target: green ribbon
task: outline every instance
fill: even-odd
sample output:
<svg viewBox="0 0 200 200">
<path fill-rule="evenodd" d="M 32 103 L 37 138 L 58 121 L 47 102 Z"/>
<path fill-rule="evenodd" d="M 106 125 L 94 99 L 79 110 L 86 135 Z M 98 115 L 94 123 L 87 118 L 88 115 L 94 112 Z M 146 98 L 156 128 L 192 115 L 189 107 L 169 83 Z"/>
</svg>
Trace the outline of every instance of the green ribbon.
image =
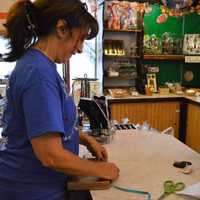
<svg viewBox="0 0 200 200">
<path fill-rule="evenodd" d="M 149 192 L 143 191 L 132 189 L 125 188 L 113 185 L 115 186 L 112 186 L 116 189 L 126 192 L 133 193 L 141 195 L 143 195 L 147 196 L 147 200 L 151 200 L 151 194 Z"/>
</svg>

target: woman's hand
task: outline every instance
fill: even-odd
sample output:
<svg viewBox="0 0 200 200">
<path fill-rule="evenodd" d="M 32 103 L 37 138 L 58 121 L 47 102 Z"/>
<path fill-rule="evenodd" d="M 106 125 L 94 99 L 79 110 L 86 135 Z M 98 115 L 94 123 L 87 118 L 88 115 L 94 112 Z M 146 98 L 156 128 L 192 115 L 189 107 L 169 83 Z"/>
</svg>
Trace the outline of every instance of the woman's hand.
<svg viewBox="0 0 200 200">
<path fill-rule="evenodd" d="M 99 177 L 103 178 L 104 179 L 110 180 L 111 181 L 115 181 L 119 176 L 120 171 L 118 167 L 113 163 L 105 162 L 101 162 L 97 163 L 100 165 L 100 172 Z"/>
<path fill-rule="evenodd" d="M 95 172 L 98 177 L 109 180 L 114 181 L 119 177 L 119 173 L 120 171 L 118 167 L 113 163 L 111 163 L 107 162 L 108 158 L 107 152 L 105 148 L 100 144 L 92 137 L 84 133 L 80 133 L 80 138 L 81 144 L 85 145 L 92 154 L 93 155 L 98 159 L 105 162 L 94 162 L 95 166 L 96 164 L 96 168 Z"/>
<path fill-rule="evenodd" d="M 108 157 L 106 149 L 92 137 L 87 135 L 88 134 L 82 133 L 80 133 L 80 137 L 81 143 L 87 147 L 87 148 L 92 154 L 94 156 L 99 160 L 103 161 L 107 161 Z"/>
</svg>

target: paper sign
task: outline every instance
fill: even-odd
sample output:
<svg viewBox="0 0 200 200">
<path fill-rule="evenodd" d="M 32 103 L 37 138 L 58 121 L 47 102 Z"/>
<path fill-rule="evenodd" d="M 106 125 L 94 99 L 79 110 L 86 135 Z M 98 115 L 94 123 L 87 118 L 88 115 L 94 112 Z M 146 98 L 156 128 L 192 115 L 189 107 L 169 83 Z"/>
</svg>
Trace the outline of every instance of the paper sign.
<svg viewBox="0 0 200 200">
<path fill-rule="evenodd" d="M 200 56 L 185 56 L 185 63 L 200 63 Z"/>
<path fill-rule="evenodd" d="M 191 185 L 187 187 L 183 190 L 178 192 L 176 192 L 176 194 L 185 195 L 197 198 L 198 199 L 200 199 L 200 182 L 197 183 L 193 185 Z"/>
</svg>

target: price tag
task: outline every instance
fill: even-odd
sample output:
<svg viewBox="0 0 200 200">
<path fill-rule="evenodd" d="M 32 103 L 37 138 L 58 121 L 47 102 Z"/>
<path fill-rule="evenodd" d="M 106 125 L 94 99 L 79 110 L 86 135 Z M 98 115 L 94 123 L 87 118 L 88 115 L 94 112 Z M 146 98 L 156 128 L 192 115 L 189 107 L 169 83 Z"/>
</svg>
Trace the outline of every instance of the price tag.
<svg viewBox="0 0 200 200">
<path fill-rule="evenodd" d="M 200 56 L 185 56 L 185 63 L 200 63 Z"/>
</svg>

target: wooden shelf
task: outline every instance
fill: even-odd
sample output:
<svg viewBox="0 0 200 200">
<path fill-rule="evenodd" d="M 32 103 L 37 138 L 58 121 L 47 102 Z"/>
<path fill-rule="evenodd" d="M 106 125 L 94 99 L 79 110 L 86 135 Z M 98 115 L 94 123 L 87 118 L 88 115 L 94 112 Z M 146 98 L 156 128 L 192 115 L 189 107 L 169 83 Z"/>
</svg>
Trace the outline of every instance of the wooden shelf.
<svg viewBox="0 0 200 200">
<path fill-rule="evenodd" d="M 144 55 L 144 60 L 169 60 L 180 61 L 184 61 L 185 57 L 184 55 Z"/>
<path fill-rule="evenodd" d="M 125 77 L 120 76 L 116 77 L 104 77 L 104 80 L 132 80 L 136 77 Z"/>
<path fill-rule="evenodd" d="M 119 58 L 130 59 L 139 58 L 141 57 L 137 55 L 133 56 L 126 56 L 112 55 L 105 55 L 104 53 L 104 57 L 109 58 Z"/>
<path fill-rule="evenodd" d="M 121 86 L 123 85 L 115 85 L 117 86 L 113 85 L 113 86 L 104 85 L 104 88 L 108 89 L 109 88 L 128 88 L 133 87 L 133 85 L 129 85 L 123 86 L 125 85 Z"/>
<path fill-rule="evenodd" d="M 123 30 L 109 29 L 104 29 L 104 31 L 109 32 L 130 32 L 134 33 L 138 32 L 142 32 L 143 31 L 139 29 L 131 30 Z"/>
</svg>

